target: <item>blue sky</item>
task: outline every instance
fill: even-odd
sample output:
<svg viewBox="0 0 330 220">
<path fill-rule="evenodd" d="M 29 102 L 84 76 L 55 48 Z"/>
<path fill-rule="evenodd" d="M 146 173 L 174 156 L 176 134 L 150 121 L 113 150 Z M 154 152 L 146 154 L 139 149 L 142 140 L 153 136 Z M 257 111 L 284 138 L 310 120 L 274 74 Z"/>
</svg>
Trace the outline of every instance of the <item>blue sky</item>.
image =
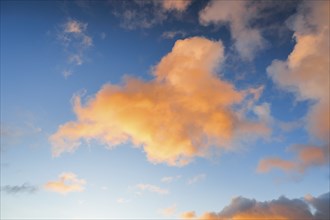
<svg viewBox="0 0 330 220">
<path fill-rule="evenodd" d="M 288 2 L 248 1 L 227 1 L 167 0 L 163 1 L 1 1 L 1 219 L 8 219 L 92 219 L 130 218 L 175 219 L 180 218 L 213 219 L 231 218 L 235 219 L 258 218 L 271 219 L 327 219 L 330 211 L 319 204 L 329 204 L 329 1 L 292 1 Z"/>
</svg>

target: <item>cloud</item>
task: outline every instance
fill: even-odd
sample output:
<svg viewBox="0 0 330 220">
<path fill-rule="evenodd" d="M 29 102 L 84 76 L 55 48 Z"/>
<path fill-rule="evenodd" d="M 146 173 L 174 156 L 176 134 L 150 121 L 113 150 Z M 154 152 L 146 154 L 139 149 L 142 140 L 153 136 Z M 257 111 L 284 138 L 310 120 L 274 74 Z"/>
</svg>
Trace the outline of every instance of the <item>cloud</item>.
<svg viewBox="0 0 330 220">
<path fill-rule="evenodd" d="M 173 182 L 173 181 L 178 179 L 182 177 L 179 175 L 176 176 L 167 176 L 162 178 L 161 181 L 162 182 L 166 183 L 170 183 Z"/>
<path fill-rule="evenodd" d="M 190 185 L 196 183 L 205 179 L 206 178 L 206 174 L 201 174 L 197 175 L 188 180 L 187 184 L 188 183 Z"/>
<path fill-rule="evenodd" d="M 136 188 L 143 191 L 147 191 L 155 193 L 162 195 L 168 194 L 170 192 L 166 189 L 163 189 L 157 186 L 149 184 L 139 184 L 135 186 L 137 187 Z"/>
<path fill-rule="evenodd" d="M 302 200 L 304 199 L 289 199 L 283 196 L 276 199 L 270 201 L 260 202 L 253 199 L 249 199 L 242 197 L 237 197 L 233 199 L 229 205 L 222 209 L 219 213 L 213 212 L 206 212 L 197 219 L 206 219 L 210 220 L 214 219 L 221 220 L 234 219 L 276 219 L 280 220 L 289 219 L 299 219 L 314 220 L 329 219 L 329 192 L 316 198 L 312 197 L 310 201 Z M 181 216 L 186 219 L 196 218 L 195 212 L 188 212 Z M 315 213 L 311 213 L 309 206 L 311 205 L 316 209 Z"/>
<path fill-rule="evenodd" d="M 208 25 L 212 24 L 221 25 L 229 25 L 231 35 L 234 40 L 234 45 L 236 49 L 242 58 L 246 60 L 252 60 L 258 51 L 265 46 L 265 41 L 261 34 L 260 30 L 256 28 L 251 27 L 250 23 L 258 13 L 257 7 L 253 7 L 252 1 L 218 1 L 214 0 L 209 2 L 205 8 L 199 13 L 199 20 L 202 25 Z"/>
<path fill-rule="evenodd" d="M 131 200 L 123 198 L 119 198 L 115 201 L 120 204 L 131 202 L 129 201 Z"/>
<path fill-rule="evenodd" d="M 93 45 L 93 41 L 92 37 L 87 34 L 88 23 L 84 23 L 74 19 L 68 19 L 65 23 L 60 25 L 60 29 L 58 32 L 57 36 L 59 40 L 63 45 L 67 54 L 67 61 L 69 65 L 75 66 L 79 66 L 83 64 L 86 60 L 85 55 L 87 49 Z M 65 78 L 73 74 L 71 70 L 64 70 L 63 74 Z"/>
<path fill-rule="evenodd" d="M 191 0 L 168 0 L 164 1 L 154 1 L 156 2 L 160 2 L 160 5 L 161 3 L 163 9 L 169 11 L 174 10 L 179 11 L 181 12 L 186 10 L 191 3 Z"/>
<path fill-rule="evenodd" d="M 294 169 L 300 170 L 304 170 L 310 166 L 329 164 L 329 109 L 329 62 L 330 58 L 329 53 L 329 1 L 305 1 L 300 6 L 297 13 L 287 21 L 288 26 L 294 31 L 294 38 L 296 42 L 293 50 L 285 61 L 275 60 L 272 63 L 267 69 L 268 74 L 279 87 L 283 89 L 294 93 L 298 101 L 303 100 L 308 100 L 314 102 L 310 106 L 306 118 L 307 123 L 306 127 L 312 137 L 317 139 L 321 143 L 319 147 L 306 147 L 302 145 L 302 149 L 296 149 L 298 159 L 295 163 Z M 271 163 L 269 159 L 265 159 L 260 162 L 267 165 L 271 168 Z"/>
<path fill-rule="evenodd" d="M 216 73 L 224 59 L 222 42 L 213 41 L 200 37 L 195 37 L 176 41 L 171 52 L 164 57 L 153 69 L 154 80 L 145 81 L 132 77 L 125 77 L 122 85 L 107 84 L 93 97 L 84 105 L 81 104 L 81 97 L 76 95 L 73 99 L 73 108 L 78 120 L 68 122 L 60 126 L 57 132 L 51 135 L 49 139 L 53 146 L 52 150 L 53 156 L 58 156 L 64 152 L 73 152 L 81 145 L 81 141 L 95 139 L 111 148 L 115 146 L 129 141 L 137 147 L 142 147 L 149 161 L 155 163 L 166 163 L 173 166 L 182 166 L 188 164 L 195 156 L 204 157 L 209 155 L 210 149 L 235 150 L 234 146 L 239 145 L 240 141 L 245 141 L 260 137 L 266 137 L 271 133 L 267 123 L 263 121 L 264 116 L 255 111 L 255 103 L 258 99 L 262 90 L 253 88 L 239 91 L 230 83 L 219 78 Z M 253 119 L 246 118 L 247 113 L 255 115 Z"/>
<path fill-rule="evenodd" d="M 25 183 L 21 185 L 6 185 L 2 187 L 1 186 L 1 191 L 3 191 L 7 193 L 7 194 L 11 194 L 28 193 L 36 193 L 34 192 L 38 191 L 38 187 L 33 185 L 30 185 L 29 183 Z"/>
<path fill-rule="evenodd" d="M 184 37 L 188 34 L 186 32 L 182 31 L 165 31 L 167 32 L 163 32 L 161 36 L 164 39 L 173 39 L 177 37 Z"/>
<path fill-rule="evenodd" d="M 196 214 L 195 211 L 187 211 L 189 212 L 185 212 L 180 215 L 180 218 L 183 219 L 192 219 L 196 218 Z"/>
<path fill-rule="evenodd" d="M 173 216 L 176 212 L 177 207 L 176 204 L 174 204 L 169 207 L 162 209 L 160 212 L 163 216 L 168 217 Z"/>
<path fill-rule="evenodd" d="M 180 15 L 187 9 L 191 2 L 190 0 L 172 0 L 162 1 L 155 0 L 151 1 L 120 1 L 122 2 L 114 1 L 109 2 L 114 7 L 113 13 L 118 19 L 119 17 L 121 27 L 131 30 L 138 29 L 144 29 L 154 27 L 155 25 L 162 24 L 166 19 L 173 18 L 180 19 Z"/>
<path fill-rule="evenodd" d="M 86 183 L 87 182 L 83 179 L 78 179 L 76 175 L 77 174 L 75 174 L 71 172 L 65 172 L 59 175 L 59 179 L 55 181 L 50 181 L 45 184 L 44 187 L 47 190 L 55 192 L 62 194 L 66 194 L 72 192 L 79 192 L 84 191 L 84 186 Z"/>
<path fill-rule="evenodd" d="M 268 172 L 273 169 L 280 169 L 286 171 L 291 171 L 303 173 L 307 169 L 314 166 L 320 166 L 325 165 L 329 163 L 329 151 L 326 149 L 329 149 L 329 146 L 325 147 L 311 146 L 299 145 L 295 145 L 288 149 L 292 151 L 297 155 L 294 161 L 288 160 L 284 160 L 280 158 L 276 157 L 263 159 L 258 164 L 257 171 L 263 173 Z"/>
</svg>

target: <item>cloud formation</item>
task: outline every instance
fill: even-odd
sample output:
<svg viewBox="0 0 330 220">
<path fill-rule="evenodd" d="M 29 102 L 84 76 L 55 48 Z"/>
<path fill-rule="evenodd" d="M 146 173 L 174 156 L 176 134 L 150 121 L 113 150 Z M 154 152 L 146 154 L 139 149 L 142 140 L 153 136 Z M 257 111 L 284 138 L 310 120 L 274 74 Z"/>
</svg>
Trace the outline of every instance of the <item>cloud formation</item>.
<svg viewBox="0 0 330 220">
<path fill-rule="evenodd" d="M 71 172 L 65 172 L 59 175 L 59 179 L 55 181 L 50 181 L 45 184 L 44 187 L 47 190 L 55 192 L 62 194 L 66 194 L 72 192 L 80 192 L 84 190 L 84 186 L 86 183 L 87 182 L 83 179 L 78 179 L 76 175 L 77 174 L 75 174 Z"/>
<path fill-rule="evenodd" d="M 330 58 L 329 53 L 329 1 L 305 1 L 300 6 L 297 13 L 287 21 L 288 26 L 294 31 L 294 37 L 296 44 L 292 52 L 285 61 L 275 60 L 272 63 L 267 69 L 268 74 L 279 87 L 285 90 L 292 92 L 296 95 L 298 101 L 303 100 L 309 100 L 313 102 L 310 107 L 307 116 L 307 129 L 312 137 L 323 143 L 318 147 L 308 147 L 301 145 L 303 149 L 297 149 L 297 160 L 291 167 L 281 168 L 290 169 L 305 170 L 308 166 L 323 165 L 329 163 L 329 119 L 329 62 Z M 274 163 L 274 159 L 265 159 L 260 162 L 259 167 L 262 170 L 267 171 L 271 169 L 272 165 L 279 168 L 279 163 Z M 282 165 L 289 162 L 282 160 Z"/>
<path fill-rule="evenodd" d="M 116 17 L 120 19 L 121 27 L 131 30 L 142 28 L 143 29 L 154 27 L 155 25 L 163 23 L 167 19 L 176 17 L 177 20 L 183 12 L 187 9 L 191 2 L 191 0 L 170 0 L 162 1 L 155 0 L 151 1 L 123 1 L 119 3 L 118 1 L 113 1 L 112 5 L 114 9 L 113 13 Z"/>
<path fill-rule="evenodd" d="M 196 156 L 207 157 L 210 149 L 214 147 L 225 150 L 233 150 L 235 145 L 240 139 L 245 141 L 255 137 L 264 137 L 270 134 L 270 130 L 264 120 L 263 111 L 254 111 L 259 108 L 265 110 L 265 105 L 256 106 L 255 102 L 259 97 L 262 90 L 253 88 L 239 91 L 230 83 L 219 78 L 216 72 L 224 58 L 222 42 L 213 41 L 200 37 L 195 37 L 182 40 L 178 40 L 170 53 L 166 55 L 154 69 L 153 74 L 155 78 L 148 82 L 132 77 L 125 77 L 122 85 L 106 84 L 94 97 L 90 98 L 86 104 L 82 105 L 80 96 L 74 96 L 73 107 L 78 120 L 69 122 L 60 126 L 57 132 L 50 137 L 52 145 L 53 156 L 58 156 L 64 152 L 74 152 L 81 144 L 81 140 L 96 139 L 110 147 L 129 141 L 138 147 L 142 147 L 149 161 L 156 163 L 164 162 L 170 165 L 182 166 L 188 163 Z M 245 115 L 248 111 L 256 117 L 252 120 L 247 119 Z"/>
<path fill-rule="evenodd" d="M 265 41 L 261 34 L 260 30 L 251 26 L 250 24 L 258 12 L 256 7 L 252 7 L 252 1 L 239 0 L 231 1 L 223 1 L 211 0 L 207 5 L 199 14 L 199 20 L 202 25 L 216 24 L 217 25 L 229 25 L 231 36 L 234 41 L 234 45 L 236 49 L 242 58 L 246 60 L 252 60 L 258 51 L 265 46 Z"/>
<path fill-rule="evenodd" d="M 196 183 L 205 179 L 206 178 L 206 174 L 199 174 L 195 176 L 190 179 L 189 179 L 187 183 L 190 185 Z"/>
<path fill-rule="evenodd" d="M 68 21 L 61 25 L 59 30 L 57 36 L 60 41 L 64 46 L 66 52 L 67 52 L 68 56 L 67 60 L 70 65 L 74 66 L 78 66 L 82 65 L 85 61 L 85 51 L 93 45 L 93 41 L 92 37 L 87 34 L 87 30 L 88 24 L 79 21 L 74 19 L 69 19 Z M 66 78 L 72 74 L 72 69 L 66 69 L 62 71 L 65 78 Z"/>
<path fill-rule="evenodd" d="M 325 165 L 329 163 L 329 154 L 328 147 L 308 146 L 300 145 L 296 145 L 288 149 L 294 152 L 297 155 L 294 161 L 289 160 L 285 160 L 277 157 L 263 159 L 258 163 L 257 171 L 263 173 L 268 172 L 273 169 L 279 169 L 283 170 L 287 172 L 291 172 L 291 171 L 303 173 L 307 169 L 314 166 L 318 166 Z"/>
<path fill-rule="evenodd" d="M 161 182 L 168 183 L 170 183 L 181 178 L 181 176 L 179 175 L 175 176 L 166 176 L 161 179 Z"/>
<path fill-rule="evenodd" d="M 170 193 L 169 192 L 167 189 L 163 189 L 157 186 L 149 184 L 139 184 L 135 186 L 137 187 L 136 188 L 143 191 L 147 191 L 163 195 L 166 194 Z"/>
<path fill-rule="evenodd" d="M 25 183 L 21 185 L 6 185 L 2 187 L 1 186 L 1 191 L 3 191 L 7 193 L 7 194 L 11 194 L 28 193 L 35 193 L 38 189 L 38 187 L 33 185 L 30 185 L 29 183 Z"/>
<path fill-rule="evenodd" d="M 297 199 L 289 199 L 283 196 L 282 196 L 277 199 L 269 201 L 261 202 L 257 201 L 254 199 L 249 199 L 242 197 L 237 197 L 233 199 L 230 204 L 217 213 L 215 212 L 207 212 L 198 217 L 196 216 L 195 212 L 192 211 L 184 213 L 180 216 L 184 219 L 219 220 L 226 220 L 230 219 L 234 220 L 245 219 L 260 219 L 293 220 L 297 219 L 316 220 L 322 220 L 329 219 L 329 202 L 330 196 L 329 192 L 324 194 L 317 197 L 310 196 L 309 200 Z M 309 206 L 312 206 L 316 211 L 312 213 Z"/>
</svg>

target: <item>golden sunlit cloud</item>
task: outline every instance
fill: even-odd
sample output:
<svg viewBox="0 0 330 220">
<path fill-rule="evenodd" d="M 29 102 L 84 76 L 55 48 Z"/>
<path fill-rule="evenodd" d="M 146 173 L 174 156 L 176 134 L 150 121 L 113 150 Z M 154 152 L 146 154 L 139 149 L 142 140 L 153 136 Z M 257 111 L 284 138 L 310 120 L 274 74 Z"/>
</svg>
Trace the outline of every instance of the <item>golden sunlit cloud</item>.
<svg viewBox="0 0 330 220">
<path fill-rule="evenodd" d="M 164 1 L 160 1 L 160 2 L 165 10 L 176 10 L 181 12 L 187 9 L 187 7 L 191 4 L 191 0 L 168 0 Z"/>
<path fill-rule="evenodd" d="M 299 100 L 312 100 L 314 103 L 310 107 L 307 117 L 307 128 L 312 137 L 317 138 L 322 142 L 321 147 L 298 145 L 303 149 L 296 149 L 297 157 L 296 161 L 292 162 L 276 158 L 267 158 L 260 161 L 258 171 L 262 172 L 266 172 L 274 168 L 279 168 L 285 170 L 303 171 L 310 166 L 329 164 L 329 134 L 330 130 L 329 119 L 330 112 L 329 103 L 329 67 L 330 63 L 329 48 L 329 1 L 307 1 L 302 3 L 301 7 L 298 9 L 298 13 L 289 19 L 288 23 L 294 31 L 294 36 L 296 41 L 296 45 L 286 61 L 275 60 L 267 69 L 269 75 L 277 85 L 284 89 L 294 92 Z"/>
<path fill-rule="evenodd" d="M 62 194 L 66 194 L 72 192 L 80 192 L 84 190 L 84 186 L 86 183 L 87 182 L 83 179 L 78 179 L 76 175 L 76 174 L 69 172 L 65 172 L 59 175 L 59 179 L 55 181 L 50 181 L 45 184 L 44 187 L 47 190 L 55 192 Z"/>
<path fill-rule="evenodd" d="M 259 163 L 257 170 L 258 172 L 263 173 L 268 172 L 273 169 L 277 168 L 286 171 L 304 172 L 308 168 L 313 166 L 317 166 L 324 165 L 329 163 L 329 152 L 326 147 L 306 146 L 296 145 L 288 150 L 290 150 L 297 154 L 297 156 L 294 161 L 289 160 L 285 160 L 276 157 L 263 159 Z"/>
<path fill-rule="evenodd" d="M 186 219 L 215 220 L 243 220 L 260 219 L 267 220 L 271 219 L 278 220 L 290 220 L 303 219 L 308 220 L 325 219 L 329 219 L 329 193 L 326 193 L 318 197 L 308 196 L 309 200 L 297 199 L 289 199 L 283 196 L 274 200 L 262 202 L 257 201 L 254 199 L 249 199 L 242 197 L 237 197 L 233 199 L 229 205 L 222 209 L 219 213 L 213 212 L 207 212 L 198 217 L 196 215 L 194 211 L 186 212 L 181 214 L 181 218 Z M 312 206 L 316 211 L 312 213 L 309 206 Z"/>
<path fill-rule="evenodd" d="M 148 82 L 132 77 L 125 77 L 122 85 L 106 84 L 94 97 L 90 98 L 84 106 L 79 96 L 74 96 L 73 107 L 78 120 L 68 122 L 60 126 L 57 132 L 50 137 L 53 148 L 53 156 L 58 156 L 64 152 L 73 152 L 80 146 L 82 140 L 96 139 L 110 147 L 129 141 L 138 147 L 142 147 L 149 161 L 156 163 L 164 162 L 170 165 L 182 166 L 187 164 L 196 156 L 204 157 L 208 156 L 210 147 L 215 146 L 219 149 L 232 150 L 239 140 L 245 140 L 255 137 L 265 137 L 270 134 L 270 129 L 264 119 L 269 110 L 267 105 L 263 104 L 259 106 L 255 104 L 262 91 L 262 87 L 239 91 L 230 83 L 220 79 L 216 73 L 224 59 L 224 49 L 222 43 L 218 41 L 213 41 L 200 37 L 195 37 L 182 40 L 178 40 L 170 53 L 166 55 L 154 69 L 153 74 L 155 78 Z M 254 120 L 249 120 L 245 117 L 246 112 L 251 112 L 256 116 Z"/>
</svg>

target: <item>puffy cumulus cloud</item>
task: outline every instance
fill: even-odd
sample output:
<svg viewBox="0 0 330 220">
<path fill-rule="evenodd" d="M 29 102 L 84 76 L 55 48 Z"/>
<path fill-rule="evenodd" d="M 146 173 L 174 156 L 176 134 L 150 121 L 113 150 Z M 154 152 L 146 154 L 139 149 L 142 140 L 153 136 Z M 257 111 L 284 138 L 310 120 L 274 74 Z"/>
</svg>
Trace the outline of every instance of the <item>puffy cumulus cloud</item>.
<svg viewBox="0 0 330 220">
<path fill-rule="evenodd" d="M 149 161 L 156 163 L 164 162 L 170 165 L 184 165 L 190 162 L 196 156 L 204 157 L 208 156 L 210 148 L 232 150 L 239 139 L 245 140 L 269 135 L 270 130 L 266 122 L 255 112 L 256 118 L 249 120 L 245 116 L 247 112 L 252 112 L 256 105 L 247 103 L 255 102 L 259 96 L 260 90 L 256 89 L 250 89 L 239 91 L 230 83 L 220 79 L 215 72 L 223 60 L 223 47 L 221 42 L 213 41 L 200 37 L 194 37 L 183 40 L 178 40 L 170 53 L 165 56 L 154 69 L 153 73 L 155 78 L 150 81 L 145 81 L 131 77 L 125 77 L 122 85 L 107 84 L 93 97 L 89 99 L 87 103 L 83 105 L 79 96 L 74 96 L 73 107 L 78 120 L 68 122 L 60 126 L 57 132 L 50 136 L 52 147 L 53 156 L 58 156 L 64 152 L 73 152 L 80 146 L 82 140 L 96 139 L 110 147 L 129 141 L 138 147 L 142 147 Z"/>
<path fill-rule="evenodd" d="M 163 189 L 157 186 L 149 184 L 139 184 L 135 186 L 137 187 L 136 188 L 143 191 L 147 191 L 163 195 L 166 194 L 170 193 L 169 192 L 167 189 Z"/>
<path fill-rule="evenodd" d="M 287 22 L 289 26 L 294 32 L 294 37 L 296 44 L 292 52 L 285 61 L 275 60 L 267 69 L 268 74 L 278 86 L 286 90 L 294 92 L 298 100 L 309 100 L 313 101 L 307 115 L 307 129 L 312 136 L 322 142 L 322 149 L 319 147 L 304 147 L 296 150 L 299 159 L 295 164 L 294 169 L 303 170 L 311 165 L 323 165 L 329 162 L 329 104 L 329 5 L 329 1 L 306 1 L 301 4 L 296 15 L 292 16 Z M 262 165 L 266 165 L 270 168 L 272 162 L 268 159 L 261 161 Z M 260 166 L 265 168 L 267 166 Z"/>
<path fill-rule="evenodd" d="M 78 179 L 76 175 L 76 174 L 69 172 L 65 172 L 59 175 L 59 179 L 55 181 L 50 181 L 45 184 L 44 187 L 47 190 L 63 194 L 66 194 L 72 192 L 80 192 L 84 190 L 84 186 L 86 183 L 87 182 L 83 179 Z"/>
<path fill-rule="evenodd" d="M 292 151 L 297 155 L 294 161 L 281 159 L 282 158 L 275 157 L 263 159 L 258 164 L 257 171 L 263 173 L 268 172 L 273 169 L 280 169 L 288 172 L 289 171 L 303 172 L 307 169 L 314 166 L 319 166 L 324 165 L 329 163 L 329 146 L 324 147 L 310 146 L 300 145 L 296 145 L 288 149 Z"/>
<path fill-rule="evenodd" d="M 191 0 L 168 0 L 164 1 L 154 1 L 156 2 L 160 2 L 161 6 L 162 4 L 163 9 L 168 10 L 176 10 L 181 12 L 187 9 L 187 7 L 191 4 Z"/>
<path fill-rule="evenodd" d="M 257 7 L 252 7 L 252 2 L 243 0 L 241 1 L 237 0 L 233 1 L 221 1 L 211 0 L 207 5 L 199 14 L 199 20 L 201 24 L 205 25 L 214 24 L 219 25 L 228 24 L 231 32 L 231 35 L 235 42 L 234 44 L 236 49 L 242 58 L 246 60 L 252 60 L 258 51 L 265 46 L 265 41 L 261 34 L 260 30 L 256 28 L 251 27 L 250 23 L 258 13 Z"/>
<path fill-rule="evenodd" d="M 290 220 L 303 219 L 310 220 L 314 220 L 329 219 L 329 192 L 316 198 L 312 197 L 308 200 L 298 199 L 289 199 L 283 196 L 273 200 L 269 201 L 261 202 L 254 199 L 250 199 L 242 197 L 237 197 L 233 199 L 229 205 L 222 209 L 219 213 L 213 212 L 207 212 L 203 214 L 199 217 L 196 216 L 194 212 L 188 212 L 180 216 L 185 219 L 222 220 L 226 220 L 231 219 L 231 220 L 254 219 L 263 219 Z M 314 207 L 316 211 L 314 213 L 310 211 L 310 206 Z"/>
</svg>

